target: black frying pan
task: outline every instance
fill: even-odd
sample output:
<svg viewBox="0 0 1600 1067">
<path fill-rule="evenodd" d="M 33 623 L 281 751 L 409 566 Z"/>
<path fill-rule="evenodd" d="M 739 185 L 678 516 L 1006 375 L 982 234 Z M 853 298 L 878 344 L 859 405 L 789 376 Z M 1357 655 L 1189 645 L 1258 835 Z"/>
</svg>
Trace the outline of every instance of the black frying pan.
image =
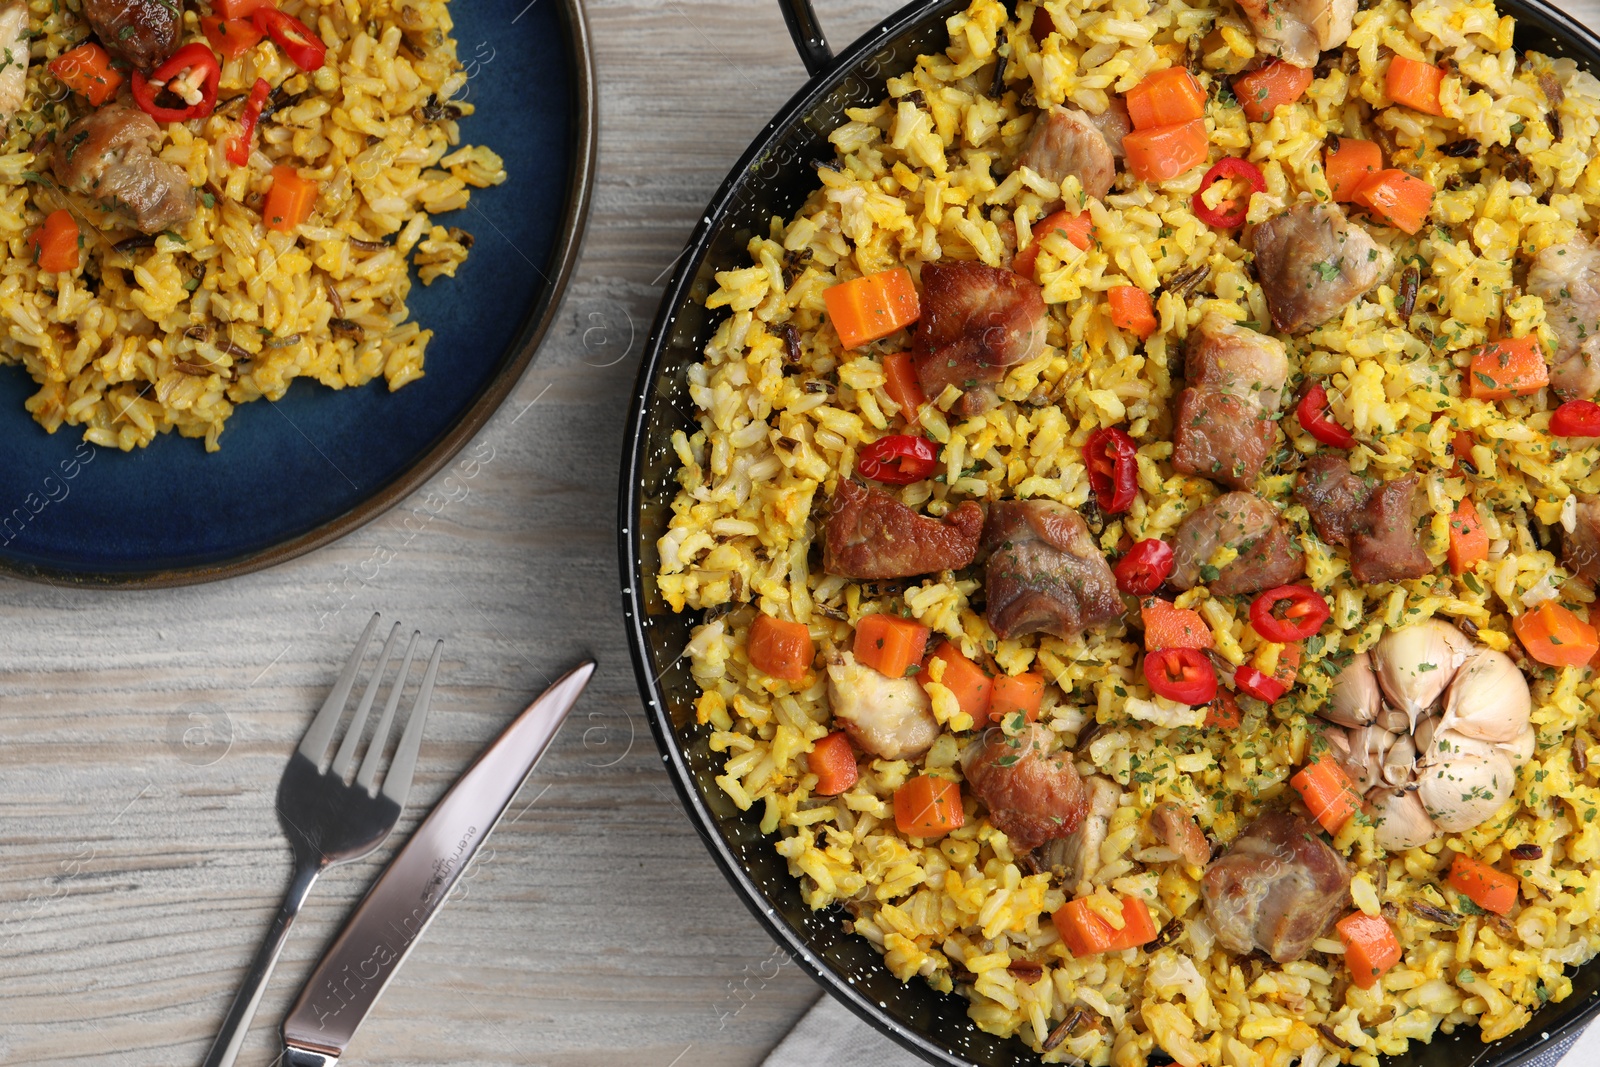
<svg viewBox="0 0 1600 1067">
<path fill-rule="evenodd" d="M 811 78 L 767 126 L 730 172 L 705 212 L 667 289 L 643 357 L 627 426 L 619 516 L 621 566 L 626 579 L 624 610 L 639 684 L 664 761 L 694 825 L 732 886 L 785 951 L 863 1019 L 933 1064 L 997 1066 L 1038 1061 L 1021 1042 L 984 1034 L 969 1022 L 963 997 L 939 994 L 918 979 L 902 986 L 866 939 L 842 933 L 843 911 L 811 912 L 800 899 L 797 883 L 758 826 L 759 810 L 741 814 L 714 783 L 723 758 L 708 751 L 708 729 L 694 725 L 695 685 L 681 655 L 697 617 L 672 612 L 655 590 L 656 542 L 665 532 L 676 487 L 670 434 L 696 429 L 684 379 L 723 316 L 704 309 L 716 272 L 748 266 L 747 242 L 775 216 L 790 217 L 816 185 L 814 164 L 835 155 L 826 135 L 845 120 L 845 108 L 875 105 L 885 94 L 885 79 L 909 71 L 919 53 L 941 50 L 947 40 L 944 19 L 967 6 L 967 0 L 910 3 L 834 58 L 808 0 L 780 0 L 793 38 Z M 1541 1010 L 1524 1030 L 1489 1047 L 1473 1027 L 1386 1061 L 1387 1067 L 1518 1067 L 1550 1042 L 1578 1029 L 1600 1010 L 1600 959 L 1575 974 L 1573 996 Z M 1569 58 L 1600 74 L 1600 38 L 1543 0 L 1500 0 L 1500 10 L 1517 18 L 1516 46 Z"/>
</svg>

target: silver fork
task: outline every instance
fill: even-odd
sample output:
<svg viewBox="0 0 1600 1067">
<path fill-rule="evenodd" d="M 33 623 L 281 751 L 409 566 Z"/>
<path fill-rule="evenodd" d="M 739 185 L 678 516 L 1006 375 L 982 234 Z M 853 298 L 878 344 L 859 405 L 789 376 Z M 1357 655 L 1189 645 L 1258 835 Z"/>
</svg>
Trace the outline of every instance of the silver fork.
<svg viewBox="0 0 1600 1067">
<path fill-rule="evenodd" d="M 414 632 L 353 783 L 344 782 L 401 628 L 397 622 L 391 630 L 343 740 L 327 769 L 319 770 L 336 730 L 380 616 L 374 613 L 337 682 L 289 762 L 279 786 L 276 806 L 282 828 L 292 847 L 295 867 L 289 890 L 278 915 L 259 950 L 205 1060 L 205 1067 L 230 1067 L 238 1054 L 291 926 L 313 884 L 325 869 L 369 855 L 391 833 L 403 808 L 410 788 L 444 642 L 436 642 L 404 731 L 380 791 L 373 793 L 374 776 L 410 670 L 420 633 Z"/>
</svg>

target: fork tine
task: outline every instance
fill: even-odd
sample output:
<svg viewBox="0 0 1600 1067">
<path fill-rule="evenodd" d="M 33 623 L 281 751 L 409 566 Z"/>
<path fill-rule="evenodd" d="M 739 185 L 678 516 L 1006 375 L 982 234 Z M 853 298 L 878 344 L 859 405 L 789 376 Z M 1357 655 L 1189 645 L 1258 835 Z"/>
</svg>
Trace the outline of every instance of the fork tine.
<svg viewBox="0 0 1600 1067">
<path fill-rule="evenodd" d="M 311 724 L 298 748 L 299 753 L 318 765 L 327 749 L 336 728 L 360 665 L 379 619 L 379 613 L 373 614 L 336 684 Z"/>
<path fill-rule="evenodd" d="M 407 684 L 420 631 L 414 631 L 410 638 L 401 666 L 395 677 L 391 690 L 354 783 L 370 793 L 378 764 L 402 693 Z"/>
<path fill-rule="evenodd" d="M 361 700 L 348 730 L 330 767 L 331 773 L 342 780 L 353 763 L 354 754 L 364 729 L 365 723 L 390 659 L 401 625 L 397 621 L 393 626 L 385 642 L 375 668 L 366 686 Z"/>
<path fill-rule="evenodd" d="M 382 794 L 403 807 L 410 788 L 424 726 L 430 712 L 431 698 L 442 652 L 443 640 L 436 643 L 401 740 L 399 744 L 382 788 Z"/>
</svg>

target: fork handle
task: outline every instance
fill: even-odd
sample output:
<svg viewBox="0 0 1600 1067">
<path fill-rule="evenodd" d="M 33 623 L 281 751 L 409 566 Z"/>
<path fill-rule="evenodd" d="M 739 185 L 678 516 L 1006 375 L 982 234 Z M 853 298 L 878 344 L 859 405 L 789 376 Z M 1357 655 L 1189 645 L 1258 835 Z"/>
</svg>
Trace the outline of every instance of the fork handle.
<svg viewBox="0 0 1600 1067">
<path fill-rule="evenodd" d="M 320 863 L 297 861 L 296 870 L 278 915 L 259 949 L 204 1062 L 204 1067 L 232 1067 L 249 1030 L 251 1022 L 265 991 L 272 972 L 286 942 L 289 930 L 310 890 L 322 869 Z"/>
</svg>

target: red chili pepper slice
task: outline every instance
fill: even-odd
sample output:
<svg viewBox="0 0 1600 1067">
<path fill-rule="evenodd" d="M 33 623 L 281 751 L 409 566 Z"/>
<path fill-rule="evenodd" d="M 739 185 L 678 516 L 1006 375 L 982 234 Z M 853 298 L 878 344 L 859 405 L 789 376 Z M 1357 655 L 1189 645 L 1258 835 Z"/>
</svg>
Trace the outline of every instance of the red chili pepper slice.
<svg viewBox="0 0 1600 1067">
<path fill-rule="evenodd" d="M 1311 588 L 1295 585 L 1286 585 L 1267 590 L 1258 596 L 1250 605 L 1250 617 L 1252 625 L 1261 636 L 1276 643 L 1287 643 L 1304 639 L 1314 635 L 1332 614 L 1321 595 Z"/>
<path fill-rule="evenodd" d="M 1085 446 L 1084 455 L 1090 483 L 1102 511 L 1107 514 L 1121 513 L 1130 507 L 1136 495 L 1138 470 L 1136 445 L 1126 432 L 1117 428 L 1105 428 L 1092 434 Z"/>
<path fill-rule="evenodd" d="M 1161 539 L 1145 539 L 1134 544 L 1112 569 L 1120 591 L 1131 595 L 1142 596 L 1153 594 L 1171 574 L 1174 568 L 1174 549 Z"/>
<path fill-rule="evenodd" d="M 1326 390 L 1320 382 L 1313 382 L 1305 390 L 1297 406 L 1296 413 L 1301 426 L 1319 442 L 1342 449 L 1349 449 L 1355 446 L 1356 440 L 1351 432 L 1331 419 Z"/>
<path fill-rule="evenodd" d="M 1600 437 L 1600 404 L 1586 400 L 1573 400 L 1561 404 L 1552 414 L 1549 425 L 1550 434 L 1557 436 L 1580 437 Z"/>
<path fill-rule="evenodd" d="M 1234 682 L 1238 689 L 1248 695 L 1270 704 L 1282 697 L 1287 691 L 1285 686 L 1256 668 L 1246 664 L 1240 666 L 1235 673 Z"/>
<path fill-rule="evenodd" d="M 132 71 L 132 93 L 138 106 L 158 122 L 179 122 L 210 116 L 215 109 L 221 73 L 221 64 L 215 53 L 203 43 L 194 42 L 180 49 L 147 76 L 137 70 Z M 203 78 L 197 89 L 201 97 L 198 103 L 190 104 L 171 90 L 171 82 L 181 75 L 189 81 L 195 73 Z M 164 98 L 175 101 L 181 106 L 171 107 L 159 103 Z"/>
<path fill-rule="evenodd" d="M 248 164 L 253 136 L 271 91 L 271 85 L 264 79 L 258 78 L 253 86 L 242 116 L 240 134 L 229 143 L 226 154 L 227 159 L 235 165 L 243 166 Z"/>
<path fill-rule="evenodd" d="M 1168 699 L 1192 706 L 1207 704 L 1216 697 L 1218 685 L 1215 670 L 1207 657 L 1199 650 L 1187 648 L 1167 648 L 1146 654 L 1143 664 L 1143 673 L 1153 692 Z"/>
<path fill-rule="evenodd" d="M 903 485 L 922 480 L 932 475 L 938 467 L 936 447 L 926 437 L 900 434 L 883 437 L 863 448 L 857 457 L 856 472 L 866 478 L 888 484 Z"/>
<path fill-rule="evenodd" d="M 1263 173 L 1251 163 L 1239 158 L 1223 158 L 1212 166 L 1203 177 L 1198 190 L 1192 198 L 1192 212 L 1207 224 L 1218 229 L 1237 229 L 1248 220 L 1249 196 L 1244 197 L 1241 206 L 1234 212 L 1224 214 L 1206 205 L 1202 195 L 1216 182 L 1231 178 L 1241 179 L 1248 183 L 1252 194 L 1266 191 L 1266 182 Z"/>
<path fill-rule="evenodd" d="M 312 30 L 301 21 L 272 7 L 261 7 L 252 12 L 251 19 L 260 30 L 269 36 L 302 71 L 313 71 L 321 68 L 325 60 L 327 48 Z"/>
</svg>

